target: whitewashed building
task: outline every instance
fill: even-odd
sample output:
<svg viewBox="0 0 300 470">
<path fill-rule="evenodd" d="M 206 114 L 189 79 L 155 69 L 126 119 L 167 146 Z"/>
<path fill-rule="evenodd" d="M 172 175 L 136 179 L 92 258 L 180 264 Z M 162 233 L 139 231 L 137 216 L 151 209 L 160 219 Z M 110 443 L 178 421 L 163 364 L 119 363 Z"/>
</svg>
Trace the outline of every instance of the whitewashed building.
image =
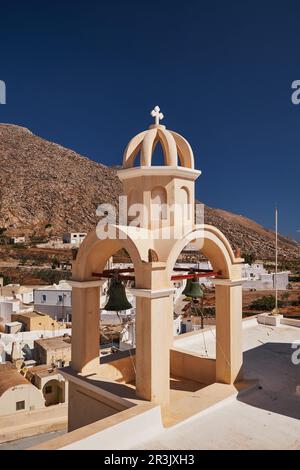
<svg viewBox="0 0 300 470">
<path fill-rule="evenodd" d="M 264 268 L 263 263 L 254 263 L 251 265 L 245 263 L 242 267 L 242 278 L 244 279 L 243 288 L 247 289 L 266 290 L 275 288 L 275 273 L 270 273 Z M 289 277 L 290 271 L 283 271 L 277 273 L 277 286 L 279 290 L 283 290 L 287 289 L 289 282 Z"/>
<path fill-rule="evenodd" d="M 67 282 L 62 280 L 58 284 L 54 284 L 50 286 L 41 287 L 34 290 L 33 296 L 34 298 L 34 309 L 39 312 L 45 313 L 57 320 L 71 321 L 72 305 L 72 287 Z"/>
<path fill-rule="evenodd" d="M 14 313 L 19 312 L 20 308 L 20 301 L 16 299 L 7 297 L 0 297 L 0 324 L 4 325 L 6 323 L 11 321 L 11 315 Z"/>
<path fill-rule="evenodd" d="M 26 237 L 24 236 L 14 236 L 16 237 L 11 237 L 11 240 L 12 244 L 22 244 L 26 243 Z"/>
<path fill-rule="evenodd" d="M 1 288 L 1 295 L 8 297 L 12 297 L 19 300 L 24 304 L 31 304 L 33 301 L 33 287 L 26 286 L 22 286 L 19 284 L 8 284 Z"/>
<path fill-rule="evenodd" d="M 67 243 L 75 245 L 80 245 L 83 241 L 87 234 L 88 233 L 82 232 L 69 232 L 63 234 L 63 243 Z"/>
</svg>

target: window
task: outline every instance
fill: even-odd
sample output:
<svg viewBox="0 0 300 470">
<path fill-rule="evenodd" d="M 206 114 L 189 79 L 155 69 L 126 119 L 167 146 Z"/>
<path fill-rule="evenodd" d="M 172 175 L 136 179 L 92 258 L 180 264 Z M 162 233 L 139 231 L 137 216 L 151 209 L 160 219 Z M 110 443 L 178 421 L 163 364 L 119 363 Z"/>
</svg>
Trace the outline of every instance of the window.
<svg viewBox="0 0 300 470">
<path fill-rule="evenodd" d="M 58 301 L 61 302 L 63 301 L 63 295 L 58 295 Z"/>
<path fill-rule="evenodd" d="M 23 400 L 24 401 L 20 401 L 16 402 L 16 411 L 23 410 L 25 409 L 25 401 Z"/>
<path fill-rule="evenodd" d="M 52 386 L 46 386 L 45 389 L 45 394 L 49 394 L 52 393 Z"/>
<path fill-rule="evenodd" d="M 42 301 L 45 302 L 46 302 L 47 297 L 46 296 L 44 293 L 42 296 Z"/>
</svg>

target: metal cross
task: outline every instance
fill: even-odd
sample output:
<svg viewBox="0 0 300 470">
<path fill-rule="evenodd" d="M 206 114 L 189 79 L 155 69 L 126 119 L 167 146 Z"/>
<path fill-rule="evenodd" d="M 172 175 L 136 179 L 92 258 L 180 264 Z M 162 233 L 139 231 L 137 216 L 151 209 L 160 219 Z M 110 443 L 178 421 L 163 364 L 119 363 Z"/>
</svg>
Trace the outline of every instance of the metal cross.
<svg viewBox="0 0 300 470">
<path fill-rule="evenodd" d="M 159 121 L 163 119 L 164 117 L 164 116 L 160 111 L 160 110 L 159 106 L 155 106 L 155 107 L 151 112 L 151 116 L 154 117 L 155 117 L 155 125 L 159 125 Z"/>
</svg>

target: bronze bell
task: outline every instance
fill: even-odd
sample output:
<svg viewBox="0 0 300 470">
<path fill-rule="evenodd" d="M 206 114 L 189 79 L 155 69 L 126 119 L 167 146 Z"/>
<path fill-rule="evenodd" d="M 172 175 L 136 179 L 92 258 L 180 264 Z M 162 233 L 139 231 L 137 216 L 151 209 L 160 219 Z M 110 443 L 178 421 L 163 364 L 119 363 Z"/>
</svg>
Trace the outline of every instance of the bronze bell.
<svg viewBox="0 0 300 470">
<path fill-rule="evenodd" d="M 193 279 L 189 278 L 188 277 L 186 284 L 186 285 L 183 291 L 182 290 L 182 295 L 187 296 L 187 292 L 189 292 L 191 287 L 191 283 Z M 194 271 L 189 271 L 189 274 L 194 274 Z"/>
<path fill-rule="evenodd" d="M 194 299 L 198 298 L 203 297 L 203 291 L 200 285 L 199 280 L 197 277 L 194 278 L 190 280 L 189 289 L 186 289 L 185 296 Z"/>
<path fill-rule="evenodd" d="M 109 300 L 103 310 L 109 311 L 113 311 L 117 312 L 127 310 L 132 308 L 132 306 L 128 300 L 126 294 L 125 287 L 122 282 L 122 281 L 114 277 L 111 281 L 108 291 Z"/>
</svg>

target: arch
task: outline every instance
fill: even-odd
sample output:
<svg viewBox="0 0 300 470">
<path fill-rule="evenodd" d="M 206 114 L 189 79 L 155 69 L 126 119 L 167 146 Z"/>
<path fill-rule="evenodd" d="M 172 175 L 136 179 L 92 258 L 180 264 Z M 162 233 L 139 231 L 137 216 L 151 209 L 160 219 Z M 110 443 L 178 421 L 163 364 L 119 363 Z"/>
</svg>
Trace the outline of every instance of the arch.
<svg viewBox="0 0 300 470">
<path fill-rule="evenodd" d="M 177 166 L 178 161 L 177 154 L 177 149 L 175 141 L 171 133 L 163 129 L 158 128 L 154 128 L 147 131 L 143 140 L 141 150 L 141 166 L 149 166 L 153 165 L 152 158 L 155 146 L 158 142 L 161 144 L 163 152 L 165 165 L 168 166 Z"/>
<path fill-rule="evenodd" d="M 190 145 L 186 139 L 179 134 L 173 131 L 170 131 L 175 141 L 181 165 L 188 168 L 193 169 L 195 168 L 193 151 Z"/>
<path fill-rule="evenodd" d="M 51 379 L 44 384 L 42 391 L 43 395 L 45 399 L 45 406 L 49 406 L 54 405 L 65 402 L 65 382 L 61 380 L 55 379 Z"/>
<path fill-rule="evenodd" d="M 169 253 L 166 261 L 169 279 L 171 277 L 174 266 L 181 252 L 192 240 L 207 259 L 208 258 L 212 265 L 214 271 L 221 271 L 221 278 L 234 280 L 236 278 L 240 279 L 240 274 L 239 270 L 235 270 L 234 264 L 239 265 L 241 260 L 235 258 L 234 254 L 229 242 L 221 231 L 214 227 L 209 225 L 197 225 L 195 229 L 186 234 L 182 239 L 176 241 Z"/>
<path fill-rule="evenodd" d="M 141 148 L 144 137 L 147 132 L 148 131 L 143 131 L 137 135 L 130 141 L 125 149 L 123 156 L 123 168 L 130 168 L 134 166 L 134 161 Z"/>
<path fill-rule="evenodd" d="M 116 238 L 99 239 L 95 229 L 87 235 L 80 247 L 75 261 L 73 265 L 72 274 L 72 280 L 78 281 L 91 280 L 93 272 L 101 272 L 104 268 L 107 260 L 118 251 L 123 248 L 127 251 L 133 263 L 135 270 L 137 276 L 139 271 L 140 266 L 143 261 L 147 261 L 148 257 L 148 249 L 153 247 L 149 236 L 148 240 L 142 239 L 138 239 L 142 232 L 147 230 L 134 227 L 121 227 L 114 225 Z"/>
<path fill-rule="evenodd" d="M 158 142 L 161 144 L 164 156 L 164 161 L 166 166 L 178 166 L 178 152 L 180 155 L 181 161 L 181 165 L 190 168 L 194 168 L 193 163 L 193 158 L 189 157 L 189 155 L 192 151 L 187 141 L 177 134 L 176 135 L 176 140 L 172 132 L 166 130 L 164 126 L 159 126 L 150 129 L 139 134 L 132 139 L 127 146 L 124 152 L 123 159 L 123 168 L 129 168 L 133 167 L 136 158 L 140 151 L 140 166 L 152 166 L 152 157 L 155 146 Z"/>
</svg>

